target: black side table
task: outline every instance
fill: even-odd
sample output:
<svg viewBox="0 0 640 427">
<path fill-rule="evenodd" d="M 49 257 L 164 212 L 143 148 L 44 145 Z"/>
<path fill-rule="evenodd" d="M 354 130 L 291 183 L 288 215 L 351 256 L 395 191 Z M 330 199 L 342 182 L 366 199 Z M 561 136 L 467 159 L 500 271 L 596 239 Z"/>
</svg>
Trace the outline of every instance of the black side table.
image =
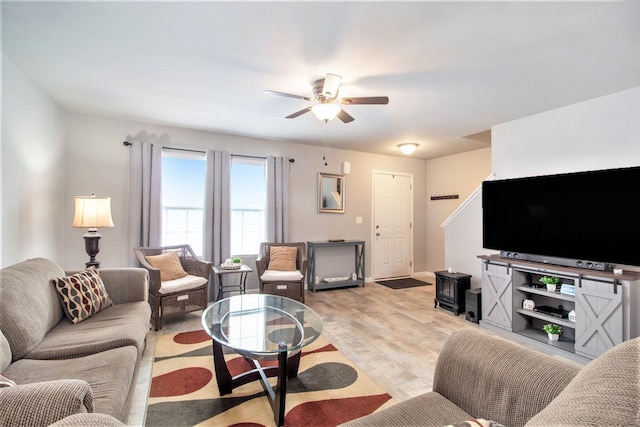
<svg viewBox="0 0 640 427">
<path fill-rule="evenodd" d="M 452 310 L 456 316 L 465 309 L 465 291 L 470 288 L 470 283 L 471 275 L 460 273 L 450 273 L 446 271 L 435 272 L 436 282 L 436 295 L 434 301 L 434 309 L 440 304 L 441 308 Z"/>
</svg>

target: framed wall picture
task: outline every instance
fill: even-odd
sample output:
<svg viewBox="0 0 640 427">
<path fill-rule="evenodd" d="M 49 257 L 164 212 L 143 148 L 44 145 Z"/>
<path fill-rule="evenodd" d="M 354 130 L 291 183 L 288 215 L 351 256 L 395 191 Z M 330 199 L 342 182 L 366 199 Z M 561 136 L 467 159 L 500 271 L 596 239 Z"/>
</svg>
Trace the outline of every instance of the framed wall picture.
<svg viewBox="0 0 640 427">
<path fill-rule="evenodd" d="M 345 176 L 340 174 L 318 173 L 318 212 L 331 213 L 345 213 Z"/>
</svg>

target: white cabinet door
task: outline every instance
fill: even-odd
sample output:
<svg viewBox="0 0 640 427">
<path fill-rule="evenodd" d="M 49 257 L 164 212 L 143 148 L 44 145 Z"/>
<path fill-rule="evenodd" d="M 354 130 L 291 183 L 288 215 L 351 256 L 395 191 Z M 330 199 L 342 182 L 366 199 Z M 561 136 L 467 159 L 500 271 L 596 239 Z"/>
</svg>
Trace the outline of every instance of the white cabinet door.
<svg viewBox="0 0 640 427">
<path fill-rule="evenodd" d="M 575 293 L 576 303 L 575 353 L 590 358 L 596 357 L 623 341 L 623 307 L 622 300 L 623 286 L 612 282 L 605 282 L 586 279 L 581 279 Z"/>
<path fill-rule="evenodd" d="M 513 298 L 512 291 L 512 277 L 511 268 L 507 265 L 502 265 L 484 261 L 482 268 L 483 279 L 482 282 L 482 321 L 501 328 L 512 331 L 512 302 Z"/>
</svg>

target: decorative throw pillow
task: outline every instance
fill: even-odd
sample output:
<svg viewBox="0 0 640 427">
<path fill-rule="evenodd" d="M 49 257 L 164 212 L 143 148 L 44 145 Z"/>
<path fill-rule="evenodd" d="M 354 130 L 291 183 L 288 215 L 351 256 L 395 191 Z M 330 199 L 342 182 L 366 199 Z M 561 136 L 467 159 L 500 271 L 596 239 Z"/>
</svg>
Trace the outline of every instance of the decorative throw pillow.
<svg viewBox="0 0 640 427">
<path fill-rule="evenodd" d="M 12 380 L 9 378 L 5 376 L 0 374 L 0 388 L 3 387 L 7 387 L 16 386 L 16 383 Z"/>
<path fill-rule="evenodd" d="M 69 321 L 74 324 L 86 319 L 104 309 L 114 304 L 113 303 L 107 292 L 96 268 L 90 267 L 85 270 L 70 276 L 54 279 L 52 281 L 56 289 L 57 293 L 66 315 Z"/>
<path fill-rule="evenodd" d="M 298 248 L 297 247 L 279 246 L 270 246 L 270 253 L 268 270 L 285 271 L 296 271 L 296 260 Z"/>
<path fill-rule="evenodd" d="M 456 423 L 451 425 L 445 427 L 505 427 L 504 425 L 491 420 L 489 420 L 478 418 L 479 419 L 473 418 L 473 419 Z"/>
<path fill-rule="evenodd" d="M 188 274 L 183 268 L 180 262 L 179 255 L 175 252 L 169 252 L 164 254 L 151 256 L 146 256 L 145 258 L 150 265 L 160 270 L 161 280 L 162 282 L 181 278 L 187 276 Z"/>
</svg>

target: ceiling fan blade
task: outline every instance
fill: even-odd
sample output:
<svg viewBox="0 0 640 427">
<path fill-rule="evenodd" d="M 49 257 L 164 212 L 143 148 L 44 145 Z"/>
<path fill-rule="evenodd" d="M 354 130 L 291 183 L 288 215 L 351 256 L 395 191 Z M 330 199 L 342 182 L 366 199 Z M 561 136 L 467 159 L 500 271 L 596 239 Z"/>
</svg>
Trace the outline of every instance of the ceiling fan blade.
<svg viewBox="0 0 640 427">
<path fill-rule="evenodd" d="M 341 76 L 329 73 L 327 73 L 325 77 L 324 82 L 322 93 L 326 98 L 333 99 L 337 96 L 342 78 Z"/>
<path fill-rule="evenodd" d="M 266 94 L 280 96 L 287 97 L 304 100 L 308 101 L 312 101 L 312 99 L 310 98 L 299 95 L 292 94 L 281 92 L 270 90 L 265 90 L 264 93 Z"/>
<path fill-rule="evenodd" d="M 285 117 L 288 119 L 296 118 L 297 117 L 310 111 L 312 107 L 308 107 L 304 109 L 296 112 Z"/>
<path fill-rule="evenodd" d="M 344 104 L 349 104 L 353 105 L 358 104 L 388 104 L 389 98 L 385 96 L 376 96 L 374 97 L 357 97 L 343 98 L 339 101 Z"/>
<path fill-rule="evenodd" d="M 343 123 L 348 123 L 354 121 L 354 118 L 342 109 L 341 109 L 337 116 Z"/>
</svg>

